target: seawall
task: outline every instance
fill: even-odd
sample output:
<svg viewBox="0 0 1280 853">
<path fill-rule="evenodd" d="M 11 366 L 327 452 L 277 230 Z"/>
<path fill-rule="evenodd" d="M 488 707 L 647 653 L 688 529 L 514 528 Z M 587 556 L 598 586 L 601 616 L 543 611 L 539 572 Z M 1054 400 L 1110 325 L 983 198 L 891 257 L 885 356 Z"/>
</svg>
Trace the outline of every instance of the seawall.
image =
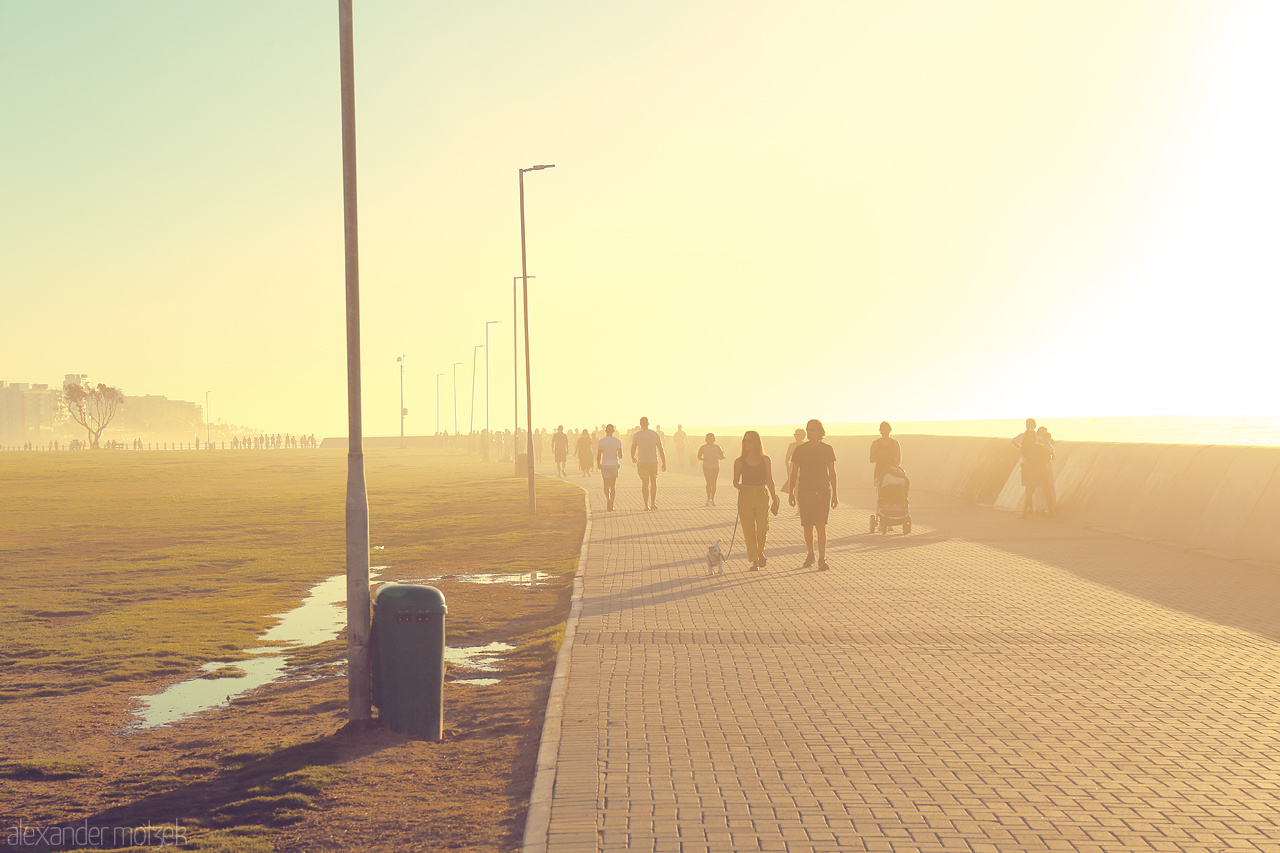
<svg viewBox="0 0 1280 853">
<path fill-rule="evenodd" d="M 1056 442 L 1053 467 L 1059 515 L 1069 521 L 1191 551 L 1203 551 L 1216 556 L 1280 565 L 1280 447 L 1077 442 Z M 927 435 L 894 435 L 903 445 L 903 465 L 915 489 L 1012 510 L 1021 509 L 1024 495 L 1019 468 L 1019 454 L 1010 439 Z M 870 483 L 872 469 L 867 457 L 873 436 L 832 436 L 827 439 L 836 452 L 841 483 Z M 790 437 L 764 437 L 766 451 L 777 461 L 778 479 Z M 739 447 L 737 436 L 722 436 L 720 442 L 728 457 L 722 468 L 722 477 L 729 478 Z"/>
</svg>

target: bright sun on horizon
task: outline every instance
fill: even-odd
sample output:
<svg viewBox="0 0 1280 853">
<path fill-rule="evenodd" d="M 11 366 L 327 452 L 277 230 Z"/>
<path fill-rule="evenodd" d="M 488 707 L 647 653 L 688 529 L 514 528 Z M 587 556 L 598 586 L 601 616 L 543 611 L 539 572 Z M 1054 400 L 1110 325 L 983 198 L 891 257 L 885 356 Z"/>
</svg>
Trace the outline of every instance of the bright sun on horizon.
<svg viewBox="0 0 1280 853">
<path fill-rule="evenodd" d="M 637 7 L 559 0 L 532 6 L 509 1 L 448 6 L 398 2 L 354 5 L 365 432 L 398 434 L 401 353 L 408 432 L 512 426 L 514 361 L 512 277 L 520 273 L 517 168 L 555 163 L 525 178 L 534 424 L 633 424 L 642 413 L 666 424 L 790 424 L 817 415 L 833 423 L 1072 416 L 1280 414 L 1280 392 L 1269 378 L 1280 280 L 1280 164 L 1280 5 L 1243 0 L 1142 2 L 660 2 Z M 70 372 L 143 393 L 209 404 L 217 419 L 273 431 L 344 435 L 347 423 L 337 25 L 333 7 L 302 2 L 13 3 L 0 9 L 0 273 L 7 321 L 0 343 L 0 380 L 58 384 Z"/>
</svg>

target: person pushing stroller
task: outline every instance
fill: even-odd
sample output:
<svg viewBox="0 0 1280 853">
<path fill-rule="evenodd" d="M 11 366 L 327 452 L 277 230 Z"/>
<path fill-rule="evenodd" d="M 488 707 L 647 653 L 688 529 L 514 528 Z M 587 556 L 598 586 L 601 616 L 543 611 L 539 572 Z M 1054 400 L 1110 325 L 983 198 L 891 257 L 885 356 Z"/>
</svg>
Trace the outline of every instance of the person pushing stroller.
<svg viewBox="0 0 1280 853">
<path fill-rule="evenodd" d="M 873 479 L 878 499 L 881 483 L 885 472 L 893 468 L 901 467 L 901 448 L 898 441 L 890 437 L 892 426 L 886 421 L 879 425 L 880 438 L 872 442 L 870 449 L 870 462 L 875 466 L 873 472 Z"/>
<path fill-rule="evenodd" d="M 874 533 L 877 529 L 886 534 L 890 528 L 900 526 L 906 534 L 912 529 L 908 503 L 909 481 L 901 466 L 901 448 L 899 443 L 890 437 L 892 426 L 887 421 L 881 423 L 879 429 L 881 437 L 873 442 L 870 448 L 870 462 L 874 464 L 873 477 L 877 499 L 877 511 L 869 518 L 870 532 Z"/>
</svg>

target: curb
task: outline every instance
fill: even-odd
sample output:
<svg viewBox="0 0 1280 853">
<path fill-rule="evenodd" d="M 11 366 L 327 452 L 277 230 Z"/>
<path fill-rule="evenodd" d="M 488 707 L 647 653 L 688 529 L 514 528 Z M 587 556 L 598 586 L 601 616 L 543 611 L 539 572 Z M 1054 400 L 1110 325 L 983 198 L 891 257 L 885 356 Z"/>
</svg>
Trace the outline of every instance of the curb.
<svg viewBox="0 0 1280 853">
<path fill-rule="evenodd" d="M 564 703 L 570 673 L 572 648 L 581 611 L 584 586 L 583 579 L 591 533 L 592 521 L 589 492 L 584 488 L 585 524 L 575 578 L 570 611 L 566 624 L 564 640 L 559 650 L 551 685 L 538 754 L 522 846 L 523 853 L 545 853 L 548 846 L 549 827 L 564 713 Z"/>
</svg>

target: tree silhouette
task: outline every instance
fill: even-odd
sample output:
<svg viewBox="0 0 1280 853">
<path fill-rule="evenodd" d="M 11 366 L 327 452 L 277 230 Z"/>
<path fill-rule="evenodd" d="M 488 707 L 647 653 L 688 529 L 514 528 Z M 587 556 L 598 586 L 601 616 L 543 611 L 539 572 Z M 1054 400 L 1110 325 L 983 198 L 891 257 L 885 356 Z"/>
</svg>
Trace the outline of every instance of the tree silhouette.
<svg viewBox="0 0 1280 853">
<path fill-rule="evenodd" d="M 67 382 L 63 389 L 64 399 L 72 419 L 87 429 L 91 449 L 98 449 L 101 435 L 124 402 L 124 395 L 120 389 L 100 383 L 95 387 Z"/>
</svg>

